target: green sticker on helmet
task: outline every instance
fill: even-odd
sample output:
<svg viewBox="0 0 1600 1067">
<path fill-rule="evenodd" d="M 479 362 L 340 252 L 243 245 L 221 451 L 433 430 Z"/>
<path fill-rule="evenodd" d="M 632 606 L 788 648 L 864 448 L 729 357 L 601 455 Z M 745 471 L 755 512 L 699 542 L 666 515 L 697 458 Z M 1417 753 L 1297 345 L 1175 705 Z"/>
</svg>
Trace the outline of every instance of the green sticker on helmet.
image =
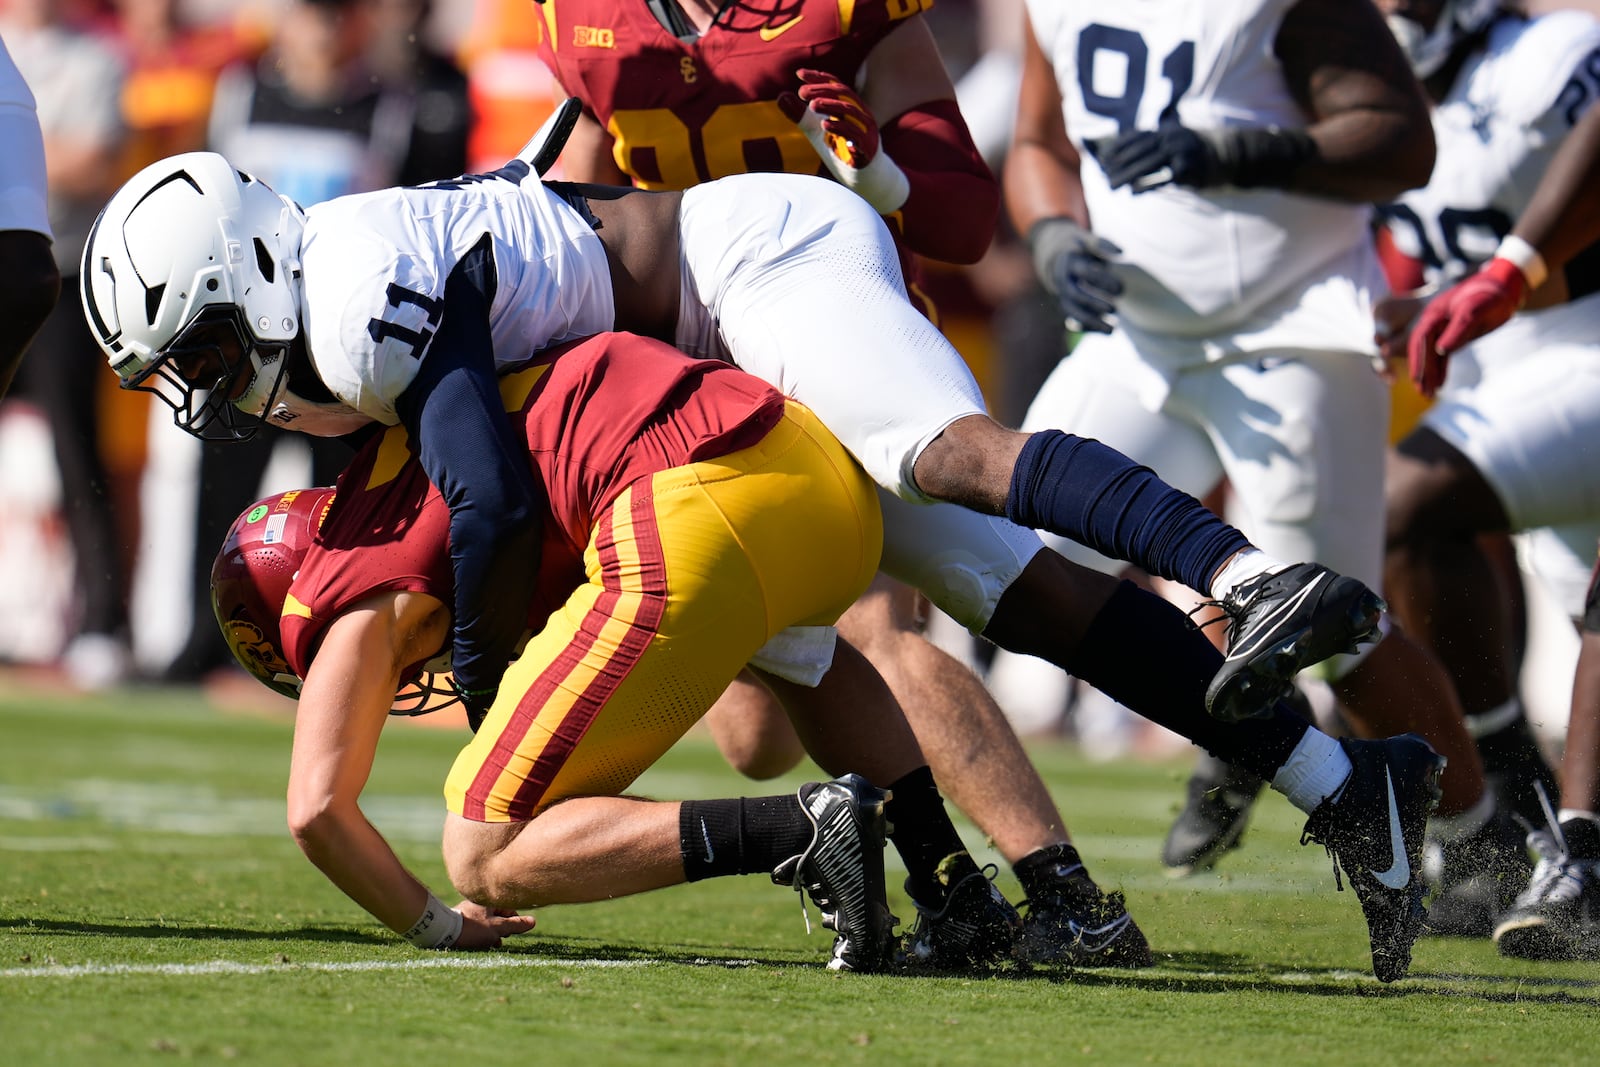
<svg viewBox="0 0 1600 1067">
<path fill-rule="evenodd" d="M 258 505 L 252 508 L 245 518 L 248 523 L 257 522 L 267 515 L 269 508 L 265 505 Z"/>
</svg>

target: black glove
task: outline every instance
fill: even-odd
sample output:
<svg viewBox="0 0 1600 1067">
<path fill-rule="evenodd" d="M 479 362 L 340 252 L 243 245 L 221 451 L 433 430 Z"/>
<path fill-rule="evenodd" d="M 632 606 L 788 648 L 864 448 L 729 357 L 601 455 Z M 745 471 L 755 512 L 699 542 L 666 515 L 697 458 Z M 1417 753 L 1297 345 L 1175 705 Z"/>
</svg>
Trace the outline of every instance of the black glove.
<svg viewBox="0 0 1600 1067">
<path fill-rule="evenodd" d="M 1299 165 L 1318 157 L 1317 145 L 1304 130 L 1286 130 L 1273 127 L 1251 127 L 1198 131 L 1173 123 L 1166 123 L 1153 130 L 1134 130 L 1090 144 L 1113 189 L 1129 186 L 1137 193 L 1170 184 L 1199 189 L 1228 185 L 1244 188 L 1265 186 L 1285 187 Z"/>
<path fill-rule="evenodd" d="M 1056 296 L 1065 315 L 1068 329 L 1078 333 L 1087 331 L 1110 333 L 1113 327 L 1108 317 L 1115 313 L 1115 300 L 1123 291 L 1123 284 L 1114 271 L 1110 259 L 1122 251 L 1117 245 L 1084 230 L 1069 218 L 1055 217 L 1039 221 L 1031 227 L 1028 237 L 1037 273 L 1045 288 Z"/>
</svg>

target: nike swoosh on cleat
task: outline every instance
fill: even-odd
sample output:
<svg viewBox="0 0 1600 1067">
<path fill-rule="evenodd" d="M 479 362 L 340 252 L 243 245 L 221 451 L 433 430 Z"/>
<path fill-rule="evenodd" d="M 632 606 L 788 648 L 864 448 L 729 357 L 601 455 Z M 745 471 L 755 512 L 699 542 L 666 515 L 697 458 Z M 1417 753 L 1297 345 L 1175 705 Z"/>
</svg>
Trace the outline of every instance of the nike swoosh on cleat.
<svg viewBox="0 0 1600 1067">
<path fill-rule="evenodd" d="M 1098 954 L 1111 946 L 1131 923 L 1131 917 L 1125 913 L 1106 925 L 1098 928 L 1091 928 L 1081 925 L 1074 921 L 1069 921 L 1068 928 L 1081 948 L 1092 954 Z"/>
<path fill-rule="evenodd" d="M 1257 627 L 1258 631 L 1264 634 L 1276 620 L 1294 611 L 1319 588 L 1328 575 L 1319 575 L 1310 583 L 1295 594 L 1293 598 L 1262 619 Z M 1234 661 L 1254 654 L 1262 643 L 1259 639 L 1250 646 L 1240 648 L 1227 656 L 1226 661 Z"/>
<path fill-rule="evenodd" d="M 1373 877 L 1383 885 L 1391 889 L 1398 890 L 1403 889 L 1410 881 L 1410 870 L 1405 850 L 1399 814 L 1397 808 L 1390 772 L 1387 766 L 1385 770 L 1389 817 L 1392 860 L 1391 866 L 1385 871 L 1372 871 Z"/>
</svg>

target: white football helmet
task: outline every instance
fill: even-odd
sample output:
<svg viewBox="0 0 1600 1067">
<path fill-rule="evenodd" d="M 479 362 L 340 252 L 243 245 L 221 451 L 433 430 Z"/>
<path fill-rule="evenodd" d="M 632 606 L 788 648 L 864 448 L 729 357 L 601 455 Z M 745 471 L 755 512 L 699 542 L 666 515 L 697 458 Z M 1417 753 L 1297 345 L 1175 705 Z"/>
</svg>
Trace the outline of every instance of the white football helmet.
<svg viewBox="0 0 1600 1067">
<path fill-rule="evenodd" d="M 1461 43 L 1484 30 L 1501 12 L 1501 0 L 1433 0 L 1433 2 L 1415 5 L 1402 3 L 1387 13 L 1386 20 L 1419 79 L 1426 79 L 1443 67 Z M 1431 24 L 1426 21 L 1430 9 L 1437 12 Z"/>
<path fill-rule="evenodd" d="M 300 254 L 305 215 L 300 207 L 213 153 L 195 152 L 171 157 L 142 169 L 119 190 L 100 213 L 84 249 L 81 276 L 83 302 L 92 331 L 124 387 L 152 392 L 174 409 L 176 424 L 201 439 L 243 440 L 253 435 L 270 409 L 292 400 L 310 412 L 329 405 L 293 397 L 289 390 L 290 353 L 300 337 L 302 301 Z M 308 364 L 298 376 L 314 374 Z"/>
</svg>

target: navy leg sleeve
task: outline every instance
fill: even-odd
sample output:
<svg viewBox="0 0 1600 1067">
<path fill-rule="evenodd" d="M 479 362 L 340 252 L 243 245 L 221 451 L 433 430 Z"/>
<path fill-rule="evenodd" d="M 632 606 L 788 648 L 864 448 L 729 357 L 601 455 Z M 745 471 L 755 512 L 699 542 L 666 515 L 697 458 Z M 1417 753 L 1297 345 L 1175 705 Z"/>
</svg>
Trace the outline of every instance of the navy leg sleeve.
<svg viewBox="0 0 1600 1067">
<path fill-rule="evenodd" d="M 1177 581 L 1203 594 L 1209 593 L 1211 578 L 1227 559 L 1250 544 L 1243 534 L 1217 517 L 1198 500 L 1164 483 L 1153 471 L 1098 441 L 1048 429 L 1031 435 L 1018 457 L 1006 504 L 1006 517 L 1017 524 L 1062 535 L 1113 558 L 1133 563 L 1153 575 Z"/>
</svg>

